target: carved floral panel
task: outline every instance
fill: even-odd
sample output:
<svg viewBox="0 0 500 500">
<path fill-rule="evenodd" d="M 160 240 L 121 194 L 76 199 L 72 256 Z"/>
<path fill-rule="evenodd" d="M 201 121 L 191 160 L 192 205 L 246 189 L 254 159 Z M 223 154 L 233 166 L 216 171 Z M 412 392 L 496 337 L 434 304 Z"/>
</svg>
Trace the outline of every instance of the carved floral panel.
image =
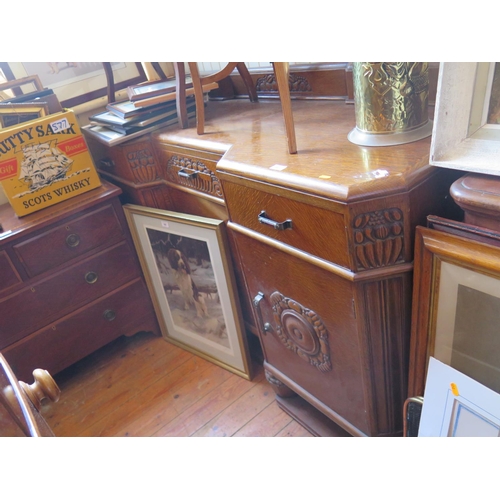
<svg viewBox="0 0 500 500">
<path fill-rule="evenodd" d="M 332 367 L 330 353 L 330 347 L 328 339 L 328 332 L 320 317 L 313 311 L 304 307 L 300 304 L 292 299 L 285 297 L 281 293 L 276 291 L 270 297 L 273 310 L 277 334 L 282 343 L 289 349 L 310 364 L 316 367 L 319 371 L 324 372 L 330 371 Z"/>
</svg>

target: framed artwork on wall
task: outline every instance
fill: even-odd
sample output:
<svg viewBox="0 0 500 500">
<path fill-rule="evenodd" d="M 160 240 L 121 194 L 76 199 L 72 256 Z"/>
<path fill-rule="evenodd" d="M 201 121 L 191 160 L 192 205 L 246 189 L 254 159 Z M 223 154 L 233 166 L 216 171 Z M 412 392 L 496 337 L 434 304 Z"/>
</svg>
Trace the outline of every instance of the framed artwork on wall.
<svg viewBox="0 0 500 500">
<path fill-rule="evenodd" d="M 124 208 L 127 219 L 154 305 L 163 336 L 167 340 L 247 379 L 251 379 L 251 368 L 235 282 L 225 234 L 225 226 L 223 221 L 127 204 Z"/>
<path fill-rule="evenodd" d="M 460 170 L 496 175 L 500 175 L 500 164 L 498 160 L 500 153 L 500 63 L 475 62 L 465 63 L 441 63 L 439 72 L 435 113 L 430 155 L 430 161 L 432 165 Z"/>
<path fill-rule="evenodd" d="M 104 69 L 101 62 L 2 62 L 0 67 L 7 80 L 19 79 L 32 75 L 37 75 L 44 87 L 52 89 L 57 96 L 63 107 L 70 108 L 79 104 L 107 95 L 107 81 Z M 146 80 L 146 76 L 140 63 L 132 62 L 112 62 L 115 89 L 119 90 Z"/>
<path fill-rule="evenodd" d="M 500 322 L 500 247 L 442 231 L 417 226 L 415 245 L 413 301 L 412 310 L 412 324 L 410 350 L 409 397 L 423 396 L 428 363 L 431 356 L 463 373 L 494 391 L 500 392 L 500 336 L 497 326 Z"/>
</svg>

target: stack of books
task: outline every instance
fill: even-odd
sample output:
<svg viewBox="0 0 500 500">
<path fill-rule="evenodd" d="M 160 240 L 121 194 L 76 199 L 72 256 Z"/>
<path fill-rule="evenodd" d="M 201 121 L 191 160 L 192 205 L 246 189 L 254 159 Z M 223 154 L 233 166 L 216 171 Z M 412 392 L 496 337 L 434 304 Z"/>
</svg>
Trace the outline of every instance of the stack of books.
<svg viewBox="0 0 500 500">
<path fill-rule="evenodd" d="M 121 102 L 109 103 L 106 107 L 106 111 L 95 114 L 89 117 L 89 125 L 83 127 L 85 133 L 108 145 L 115 145 L 126 141 L 162 127 L 170 125 L 178 122 L 175 98 L 165 102 L 141 106 L 139 101 L 126 100 Z M 194 117 L 196 109 L 194 97 L 187 97 L 187 104 L 188 119 Z"/>
<path fill-rule="evenodd" d="M 108 145 L 115 145 L 139 136 L 156 129 L 178 122 L 176 107 L 176 79 L 171 79 L 145 82 L 127 87 L 128 101 L 107 104 L 106 111 L 91 116 L 89 125 L 83 127 L 85 133 Z M 189 118 L 195 117 L 196 113 L 193 84 L 189 75 L 186 79 L 187 113 Z M 204 93 L 218 88 L 218 84 L 214 82 L 203 86 Z"/>
</svg>

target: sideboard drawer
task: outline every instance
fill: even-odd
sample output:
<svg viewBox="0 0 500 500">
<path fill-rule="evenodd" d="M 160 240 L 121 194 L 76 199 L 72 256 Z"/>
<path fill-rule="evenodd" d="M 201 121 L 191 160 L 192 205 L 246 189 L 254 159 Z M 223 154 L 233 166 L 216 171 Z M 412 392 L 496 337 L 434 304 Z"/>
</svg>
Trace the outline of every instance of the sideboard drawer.
<svg viewBox="0 0 500 500">
<path fill-rule="evenodd" d="M 75 308 L 99 297 L 124 284 L 128 281 L 138 276 L 138 271 L 134 257 L 126 242 L 121 243 L 67 269 L 37 282 L 0 302 L 0 316 L 4 325 L 9 325 L 8 329 L 0 331 L 0 349 L 23 337 L 26 333 L 35 331 L 41 326 L 67 313 Z"/>
<path fill-rule="evenodd" d="M 193 154 L 187 154 L 182 151 L 172 151 L 163 145 L 158 145 L 157 150 L 160 164 L 163 171 L 165 180 L 181 188 L 194 191 L 214 198 L 223 201 L 224 197 L 220 181 L 216 174 L 216 165 L 218 158 L 210 159 L 199 157 Z"/>
<path fill-rule="evenodd" d="M 112 205 L 107 205 L 97 210 L 89 213 L 79 218 L 67 221 L 63 224 L 14 246 L 14 249 L 22 262 L 29 276 L 36 276 L 48 270 L 52 269 L 105 243 L 110 244 L 123 238 L 123 232 L 115 211 Z"/>
<path fill-rule="evenodd" d="M 151 313 L 152 307 L 142 279 L 138 278 L 117 291 L 112 292 L 63 318 L 55 323 L 28 336 L 5 349 L 3 354 L 19 378 L 27 381 L 32 379 L 32 370 L 43 367 L 53 374 L 60 371 L 114 339 L 122 335 L 129 335 L 140 330 L 144 317 Z"/>
<path fill-rule="evenodd" d="M 346 232 L 343 214 L 263 191 L 230 182 L 224 182 L 224 192 L 231 221 L 235 223 L 326 260 L 347 268 L 350 267 Z M 292 227 L 286 229 L 287 224 Z M 268 221 L 261 222 L 264 218 Z M 329 244 L 324 243 L 329 240 Z M 273 226 L 274 221 L 277 225 Z"/>
</svg>

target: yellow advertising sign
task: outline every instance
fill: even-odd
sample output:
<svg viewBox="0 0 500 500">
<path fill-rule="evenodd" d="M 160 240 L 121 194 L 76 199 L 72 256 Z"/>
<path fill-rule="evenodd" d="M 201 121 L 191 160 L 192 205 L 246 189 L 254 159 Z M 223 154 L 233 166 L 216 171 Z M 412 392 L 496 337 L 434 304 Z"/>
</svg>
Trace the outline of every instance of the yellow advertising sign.
<svg viewBox="0 0 500 500">
<path fill-rule="evenodd" d="M 0 130 L 0 181 L 7 197 L 17 216 L 23 216 L 90 190 L 99 187 L 101 183 L 74 113 L 68 110 Z"/>
</svg>

